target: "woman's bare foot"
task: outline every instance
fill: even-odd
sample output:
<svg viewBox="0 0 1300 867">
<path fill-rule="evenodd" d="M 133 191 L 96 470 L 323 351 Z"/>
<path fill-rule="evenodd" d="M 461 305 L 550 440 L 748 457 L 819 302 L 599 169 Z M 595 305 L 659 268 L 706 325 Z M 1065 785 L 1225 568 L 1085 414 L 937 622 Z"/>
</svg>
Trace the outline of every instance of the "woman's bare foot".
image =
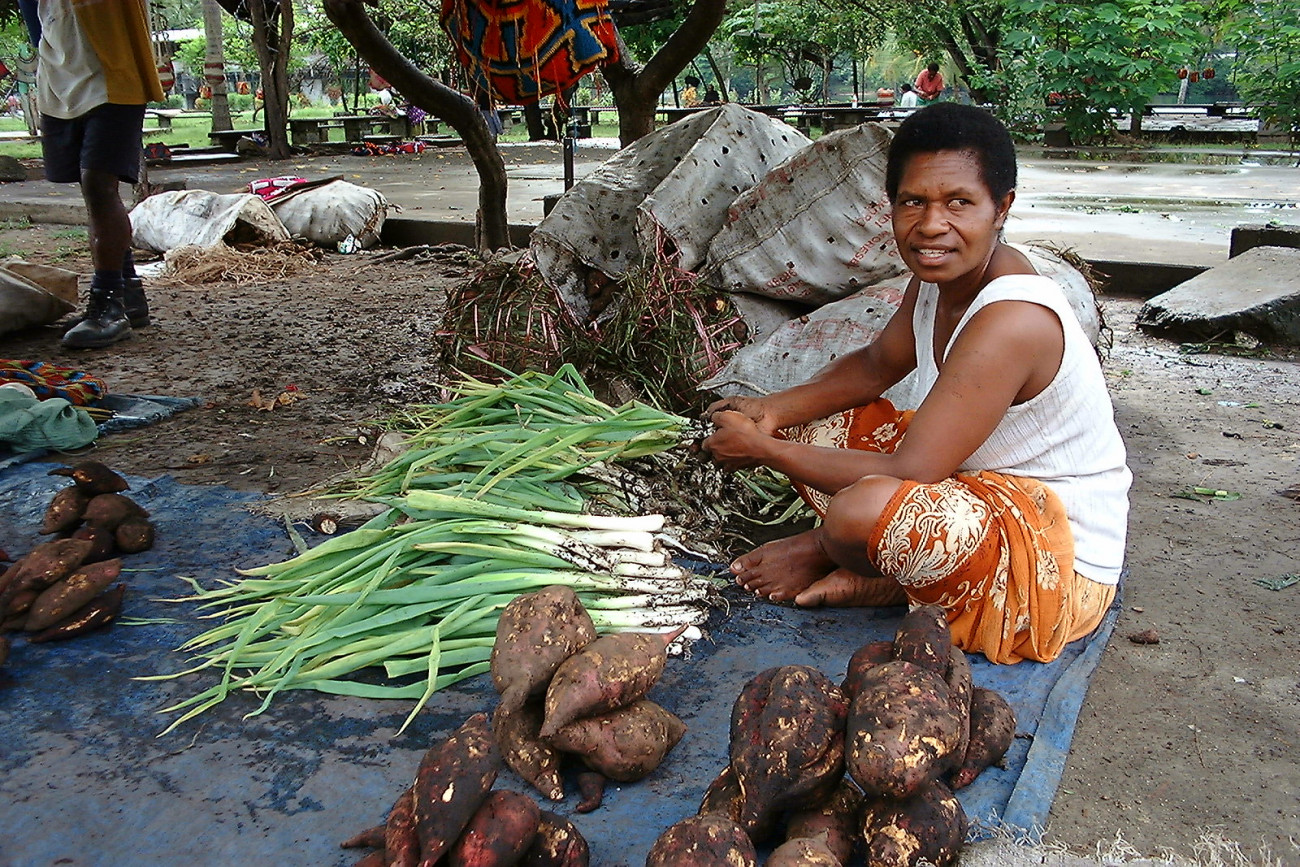
<svg viewBox="0 0 1300 867">
<path fill-rule="evenodd" d="M 737 584 L 758 595 L 778 602 L 791 600 L 831 572 L 837 566 L 826 554 L 821 545 L 818 530 L 814 529 L 788 538 L 766 543 L 734 561 L 731 565 Z"/>
<path fill-rule="evenodd" d="M 908 598 L 902 586 L 892 578 L 863 576 L 843 568 L 838 568 L 811 584 L 794 598 L 795 604 L 805 607 L 885 607 L 907 604 Z"/>
</svg>

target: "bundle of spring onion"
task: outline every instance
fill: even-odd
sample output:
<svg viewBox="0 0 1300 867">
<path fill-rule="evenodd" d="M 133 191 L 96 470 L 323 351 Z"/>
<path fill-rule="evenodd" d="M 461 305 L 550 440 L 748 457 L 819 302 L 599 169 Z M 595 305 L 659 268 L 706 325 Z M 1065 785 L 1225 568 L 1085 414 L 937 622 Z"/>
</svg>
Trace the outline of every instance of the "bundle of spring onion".
<svg viewBox="0 0 1300 867">
<path fill-rule="evenodd" d="M 552 375 L 524 373 L 497 385 L 468 380 L 449 403 L 417 409 L 425 424 L 411 436 L 410 449 L 371 476 L 337 489 L 336 495 L 364 497 L 391 507 L 362 527 L 328 540 L 290 560 L 241 572 L 243 579 L 212 590 L 190 581 L 200 608 L 224 622 L 181 646 L 200 661 L 187 671 L 144 679 L 165 679 L 203 671 L 217 672 L 220 682 L 162 712 L 182 712 L 167 731 L 243 689 L 262 695 L 260 714 L 281 691 L 307 689 L 352 696 L 416 700 L 407 724 L 435 690 L 487 670 L 499 612 L 516 596 L 552 584 L 573 586 L 600 630 L 665 630 L 704 621 L 716 584 L 671 563 L 670 552 L 681 545 L 665 533 L 663 515 L 622 516 L 608 513 L 628 510 L 615 486 L 583 473 L 624 458 L 655 453 L 677 444 L 688 420 L 637 403 L 614 409 L 597 400 L 571 367 Z M 352 679 L 359 670 L 380 665 L 391 682 Z"/>
</svg>

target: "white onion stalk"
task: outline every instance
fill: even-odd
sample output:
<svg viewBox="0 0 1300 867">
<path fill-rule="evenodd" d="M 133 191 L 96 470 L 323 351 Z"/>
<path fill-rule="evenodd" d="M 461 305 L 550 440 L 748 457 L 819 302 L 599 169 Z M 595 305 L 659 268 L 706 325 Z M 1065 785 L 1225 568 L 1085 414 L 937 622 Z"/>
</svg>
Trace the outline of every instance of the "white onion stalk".
<svg viewBox="0 0 1300 867">
<path fill-rule="evenodd" d="M 570 535 L 575 539 L 597 547 L 629 549 L 644 552 L 650 552 L 655 550 L 655 542 L 654 533 L 648 532 L 593 530 L 571 530 Z"/>
<path fill-rule="evenodd" d="M 499 505 L 467 497 L 456 497 L 421 489 L 409 491 L 400 507 L 415 511 L 454 514 L 584 529 L 623 530 L 655 533 L 664 529 L 665 517 L 660 514 L 643 515 L 630 517 L 564 513 L 545 510 L 528 510 Z"/>
</svg>

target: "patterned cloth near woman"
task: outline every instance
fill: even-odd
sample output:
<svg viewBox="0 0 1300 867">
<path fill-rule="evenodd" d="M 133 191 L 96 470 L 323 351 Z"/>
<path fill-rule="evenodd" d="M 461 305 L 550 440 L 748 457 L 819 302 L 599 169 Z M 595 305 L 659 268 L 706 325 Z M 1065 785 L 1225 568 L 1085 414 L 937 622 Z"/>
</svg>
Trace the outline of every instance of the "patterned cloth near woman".
<svg viewBox="0 0 1300 867">
<path fill-rule="evenodd" d="M 1097 627 L 1113 599 L 1116 587 L 1089 580 L 1074 571 L 1074 543 L 1064 506 L 1050 488 L 1035 479 L 990 472 L 960 472 L 933 485 L 904 481 L 868 539 L 868 554 L 881 574 L 898 580 L 914 604 L 939 604 L 947 610 L 954 643 L 967 652 L 981 652 L 994 663 L 1014 663 L 1026 659 L 1047 662 L 1057 657 L 1066 643 L 1083 637 Z M 786 439 L 820 446 L 892 453 L 901 441 L 914 412 L 898 410 L 886 399 L 781 432 Z M 831 497 L 796 483 L 800 495 L 822 516 Z"/>
<path fill-rule="evenodd" d="M 84 406 L 94 403 L 108 393 L 107 385 L 103 379 L 83 371 L 56 366 L 47 362 L 0 359 L 0 384 L 15 382 L 25 384 L 40 399 L 61 398 L 76 406 Z"/>
</svg>

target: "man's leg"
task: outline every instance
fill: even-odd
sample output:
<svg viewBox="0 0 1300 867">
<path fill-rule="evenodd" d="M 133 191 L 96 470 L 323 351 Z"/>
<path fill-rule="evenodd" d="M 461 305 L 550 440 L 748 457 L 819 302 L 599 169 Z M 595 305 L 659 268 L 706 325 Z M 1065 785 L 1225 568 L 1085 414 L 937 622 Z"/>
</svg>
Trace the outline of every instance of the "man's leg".
<svg viewBox="0 0 1300 867">
<path fill-rule="evenodd" d="M 131 336 L 133 324 L 148 325 L 149 317 L 142 286 L 135 274 L 132 260 L 129 275 L 123 273 L 131 249 L 132 231 L 129 216 L 120 195 L 119 184 L 123 181 L 134 183 L 139 172 L 144 107 L 107 104 L 97 107 L 84 117 L 85 129 L 80 157 L 80 186 L 87 209 L 91 257 L 95 269 L 86 316 L 65 334 L 62 344 L 71 348 L 103 347 Z"/>
</svg>

